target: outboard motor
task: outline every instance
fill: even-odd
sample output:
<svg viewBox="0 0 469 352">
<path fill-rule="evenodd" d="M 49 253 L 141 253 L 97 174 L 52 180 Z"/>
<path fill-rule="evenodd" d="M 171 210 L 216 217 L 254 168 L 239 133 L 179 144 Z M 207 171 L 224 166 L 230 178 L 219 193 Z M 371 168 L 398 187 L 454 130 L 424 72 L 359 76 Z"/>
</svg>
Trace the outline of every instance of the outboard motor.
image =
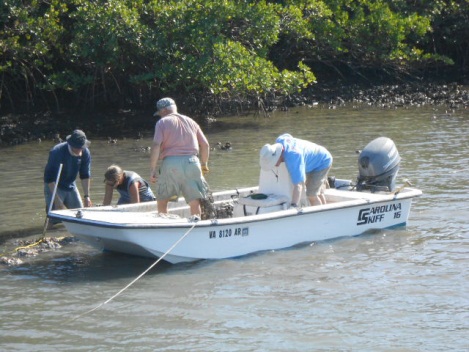
<svg viewBox="0 0 469 352">
<path fill-rule="evenodd" d="M 400 158 L 398 151 L 394 143 L 391 139 L 384 137 L 379 137 L 367 144 L 365 148 L 360 152 L 358 160 L 359 175 L 357 179 L 357 183 L 356 187 L 358 191 L 370 190 L 371 192 L 384 191 L 392 192 L 395 187 L 395 182 L 399 168 Z"/>
</svg>

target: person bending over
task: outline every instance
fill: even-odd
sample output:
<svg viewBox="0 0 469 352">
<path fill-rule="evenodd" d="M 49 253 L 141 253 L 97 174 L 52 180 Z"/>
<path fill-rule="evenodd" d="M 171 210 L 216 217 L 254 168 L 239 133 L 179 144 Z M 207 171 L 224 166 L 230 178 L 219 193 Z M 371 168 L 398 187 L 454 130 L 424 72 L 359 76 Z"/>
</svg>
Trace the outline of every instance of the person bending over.
<svg viewBox="0 0 469 352">
<path fill-rule="evenodd" d="M 91 155 L 88 147 L 90 143 L 87 139 L 85 133 L 80 130 L 74 130 L 71 135 L 67 136 L 66 141 L 56 145 L 50 150 L 47 163 L 44 169 L 44 193 L 47 211 L 49 208 L 53 193 L 56 186 L 56 181 L 60 166 L 62 163 L 62 168 L 52 209 L 63 209 L 67 208 L 72 209 L 92 206 L 90 195 Z M 76 185 L 76 179 L 79 174 L 84 195 L 82 200 Z"/>
<path fill-rule="evenodd" d="M 289 134 L 282 134 L 276 139 L 276 143 L 272 145 L 268 144 L 264 145 L 260 152 L 260 165 L 263 170 L 268 171 L 278 166 L 284 161 L 293 184 L 292 201 L 292 206 L 298 206 L 303 187 L 306 187 L 306 194 L 311 205 L 317 205 L 326 204 L 326 199 L 324 193 L 327 183 L 327 179 L 328 173 L 332 165 L 333 158 L 329 151 L 324 147 L 312 142 L 293 137 Z"/>
<path fill-rule="evenodd" d="M 119 165 L 111 165 L 106 171 L 104 176 L 105 178 L 105 193 L 103 203 L 103 205 L 110 205 L 112 201 L 114 188 L 121 195 L 117 203 L 118 205 L 145 202 L 156 200 L 155 197 L 147 181 L 143 179 L 140 175 L 133 171 L 123 170 Z"/>
</svg>

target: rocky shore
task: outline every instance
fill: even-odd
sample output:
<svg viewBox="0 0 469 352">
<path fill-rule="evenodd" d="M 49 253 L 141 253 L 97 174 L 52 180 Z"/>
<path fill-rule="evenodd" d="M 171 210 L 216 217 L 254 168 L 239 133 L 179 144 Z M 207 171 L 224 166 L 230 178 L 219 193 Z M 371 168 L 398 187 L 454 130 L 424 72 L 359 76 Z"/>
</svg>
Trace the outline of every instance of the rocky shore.
<svg viewBox="0 0 469 352">
<path fill-rule="evenodd" d="M 273 98 L 269 101 L 264 101 L 254 106 L 246 104 L 246 111 L 263 113 L 266 117 L 270 111 L 278 110 L 286 110 L 295 106 L 310 105 L 316 105 L 332 108 L 356 106 L 389 109 L 412 107 L 444 106 L 447 110 L 469 110 L 469 87 L 460 85 L 456 83 L 445 84 L 425 83 L 427 84 L 407 83 L 403 84 L 370 86 L 330 84 L 316 85 L 305 91 L 300 95 L 283 98 Z M 5 147 L 35 141 L 49 140 L 53 139 L 58 141 L 76 127 L 86 130 L 88 135 L 98 138 L 113 135 L 113 131 L 119 130 L 123 137 L 134 137 L 142 130 L 152 130 L 154 121 L 148 118 L 154 111 L 142 111 L 120 110 L 107 114 L 81 115 L 68 113 L 50 113 L 52 112 L 19 115 L 9 114 L 0 117 L 0 146 Z M 240 112 L 233 108 L 234 104 L 238 107 L 243 104 L 226 102 L 221 108 L 214 109 L 209 106 L 196 108 L 186 112 L 200 121 L 222 115 L 235 115 Z"/>
<path fill-rule="evenodd" d="M 51 251 L 62 247 L 63 246 L 78 241 L 72 237 L 44 237 L 38 240 L 25 240 L 19 239 L 14 242 L 16 248 L 9 253 L 5 253 L 0 256 L 0 264 L 11 266 L 19 265 L 23 264 L 25 259 L 37 256 L 41 253 Z"/>
</svg>

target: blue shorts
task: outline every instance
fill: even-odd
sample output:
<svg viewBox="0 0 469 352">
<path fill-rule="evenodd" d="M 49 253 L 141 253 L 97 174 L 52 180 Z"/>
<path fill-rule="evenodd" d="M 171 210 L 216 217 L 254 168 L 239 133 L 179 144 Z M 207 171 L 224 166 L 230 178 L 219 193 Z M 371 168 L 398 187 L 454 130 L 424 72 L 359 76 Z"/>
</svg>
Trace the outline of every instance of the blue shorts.
<svg viewBox="0 0 469 352">
<path fill-rule="evenodd" d="M 156 200 L 176 200 L 182 194 L 187 203 L 197 199 L 201 199 L 205 198 L 208 190 L 208 186 L 202 174 L 200 162 L 197 156 L 187 156 L 169 156 L 164 158 L 159 169 L 159 173 L 156 184 L 156 190 L 155 194 Z"/>
</svg>

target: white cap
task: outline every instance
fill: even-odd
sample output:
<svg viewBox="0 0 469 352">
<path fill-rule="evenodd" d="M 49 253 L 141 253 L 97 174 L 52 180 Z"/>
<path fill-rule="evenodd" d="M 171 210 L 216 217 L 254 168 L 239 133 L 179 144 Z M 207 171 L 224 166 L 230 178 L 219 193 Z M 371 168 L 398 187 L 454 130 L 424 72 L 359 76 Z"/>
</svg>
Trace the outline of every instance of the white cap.
<svg viewBox="0 0 469 352">
<path fill-rule="evenodd" d="M 280 158 L 283 148 L 282 144 L 278 143 L 276 143 L 272 145 L 268 144 L 264 145 L 260 151 L 260 166 L 263 170 L 267 171 L 272 169 L 277 163 Z"/>
</svg>

